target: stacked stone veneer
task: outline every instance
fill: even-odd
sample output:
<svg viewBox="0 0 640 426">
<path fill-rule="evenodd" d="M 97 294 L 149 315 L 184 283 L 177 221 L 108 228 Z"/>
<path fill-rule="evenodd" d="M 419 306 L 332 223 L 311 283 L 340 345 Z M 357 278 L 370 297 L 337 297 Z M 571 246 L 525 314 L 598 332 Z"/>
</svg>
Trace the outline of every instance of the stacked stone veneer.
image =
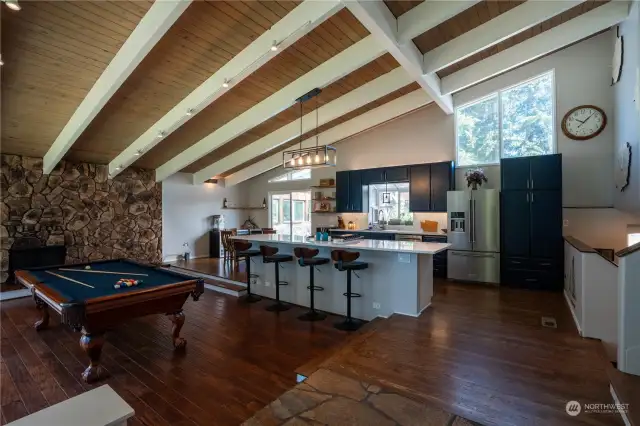
<svg viewBox="0 0 640 426">
<path fill-rule="evenodd" d="M 141 260 L 161 261 L 162 204 L 160 184 L 155 182 L 153 171 L 129 168 L 113 179 L 108 179 L 108 166 L 83 163 L 60 162 L 50 175 L 44 175 L 42 169 L 42 159 L 9 155 L 1 155 L 1 255 L 0 282 L 4 283 L 7 278 L 8 262 L 8 251 L 17 239 L 23 237 L 36 237 L 45 245 L 65 244 L 67 248 L 67 263 L 123 257 Z"/>
</svg>

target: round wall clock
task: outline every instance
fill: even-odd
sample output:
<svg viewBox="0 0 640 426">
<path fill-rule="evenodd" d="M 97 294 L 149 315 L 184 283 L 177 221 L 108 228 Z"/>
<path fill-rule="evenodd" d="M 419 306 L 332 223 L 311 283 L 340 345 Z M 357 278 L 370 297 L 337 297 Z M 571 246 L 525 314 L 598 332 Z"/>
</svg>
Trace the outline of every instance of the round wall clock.
<svg viewBox="0 0 640 426">
<path fill-rule="evenodd" d="M 583 105 L 572 109 L 566 113 L 562 121 L 562 132 L 568 137 L 575 140 L 586 140 L 594 137 L 600 134 L 606 126 L 607 122 L 607 118 L 605 113 L 601 108 L 591 105 Z"/>
</svg>

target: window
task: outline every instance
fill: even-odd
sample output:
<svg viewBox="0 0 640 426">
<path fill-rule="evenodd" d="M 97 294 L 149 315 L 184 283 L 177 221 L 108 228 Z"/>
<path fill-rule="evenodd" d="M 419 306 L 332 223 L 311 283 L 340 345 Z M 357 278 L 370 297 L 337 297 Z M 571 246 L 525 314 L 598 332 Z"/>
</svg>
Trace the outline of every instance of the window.
<svg viewBox="0 0 640 426">
<path fill-rule="evenodd" d="M 499 163 L 500 158 L 507 158 L 549 154 L 554 153 L 554 77 L 552 71 L 540 76 L 456 109 L 456 141 L 458 166 L 467 166 Z"/>
<path fill-rule="evenodd" d="M 291 200 L 288 199 L 282 200 L 283 210 L 283 222 L 287 223 L 292 221 L 291 220 Z"/>
<path fill-rule="evenodd" d="M 287 172 L 282 175 L 273 178 L 268 180 L 269 183 L 289 181 L 302 180 L 306 180 L 311 179 L 311 169 L 304 169 L 302 170 L 295 170 Z"/>
<path fill-rule="evenodd" d="M 293 213 L 293 218 L 294 222 L 300 222 L 304 220 L 304 213 L 305 201 L 297 200 L 295 200 L 293 206 L 294 206 Z"/>
<path fill-rule="evenodd" d="M 271 209 L 272 221 L 271 225 L 272 227 L 278 225 L 280 222 L 280 214 L 281 216 L 280 207 L 280 200 L 278 199 L 273 198 L 271 204 L 272 202 Z"/>
<path fill-rule="evenodd" d="M 400 183 L 398 184 L 382 184 L 369 186 L 370 212 L 373 216 L 370 216 L 369 221 L 372 223 L 387 223 L 391 225 L 412 225 L 413 221 L 413 214 L 409 210 L 409 183 Z"/>
</svg>

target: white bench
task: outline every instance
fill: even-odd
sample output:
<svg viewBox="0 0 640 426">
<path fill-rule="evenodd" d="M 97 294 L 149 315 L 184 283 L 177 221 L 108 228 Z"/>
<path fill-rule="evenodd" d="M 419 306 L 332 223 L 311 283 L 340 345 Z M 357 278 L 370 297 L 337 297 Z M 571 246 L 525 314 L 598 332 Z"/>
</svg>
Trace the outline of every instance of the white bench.
<svg viewBox="0 0 640 426">
<path fill-rule="evenodd" d="M 134 411 L 108 384 L 84 393 L 39 411 L 8 424 L 7 426 L 125 426 L 128 418 L 134 416 Z"/>
</svg>

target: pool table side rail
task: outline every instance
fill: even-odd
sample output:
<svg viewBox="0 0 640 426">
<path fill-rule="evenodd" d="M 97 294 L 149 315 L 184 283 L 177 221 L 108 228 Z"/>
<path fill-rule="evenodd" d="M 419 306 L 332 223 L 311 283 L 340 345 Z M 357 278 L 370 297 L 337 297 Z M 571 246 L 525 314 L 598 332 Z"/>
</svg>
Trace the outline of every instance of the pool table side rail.
<svg viewBox="0 0 640 426">
<path fill-rule="evenodd" d="M 69 301 L 63 296 L 55 290 L 48 286 L 42 283 L 35 277 L 26 270 L 19 270 L 14 272 L 17 280 L 34 294 L 37 294 L 42 300 L 48 299 L 49 303 L 56 311 L 60 312 L 60 305 Z"/>
</svg>

